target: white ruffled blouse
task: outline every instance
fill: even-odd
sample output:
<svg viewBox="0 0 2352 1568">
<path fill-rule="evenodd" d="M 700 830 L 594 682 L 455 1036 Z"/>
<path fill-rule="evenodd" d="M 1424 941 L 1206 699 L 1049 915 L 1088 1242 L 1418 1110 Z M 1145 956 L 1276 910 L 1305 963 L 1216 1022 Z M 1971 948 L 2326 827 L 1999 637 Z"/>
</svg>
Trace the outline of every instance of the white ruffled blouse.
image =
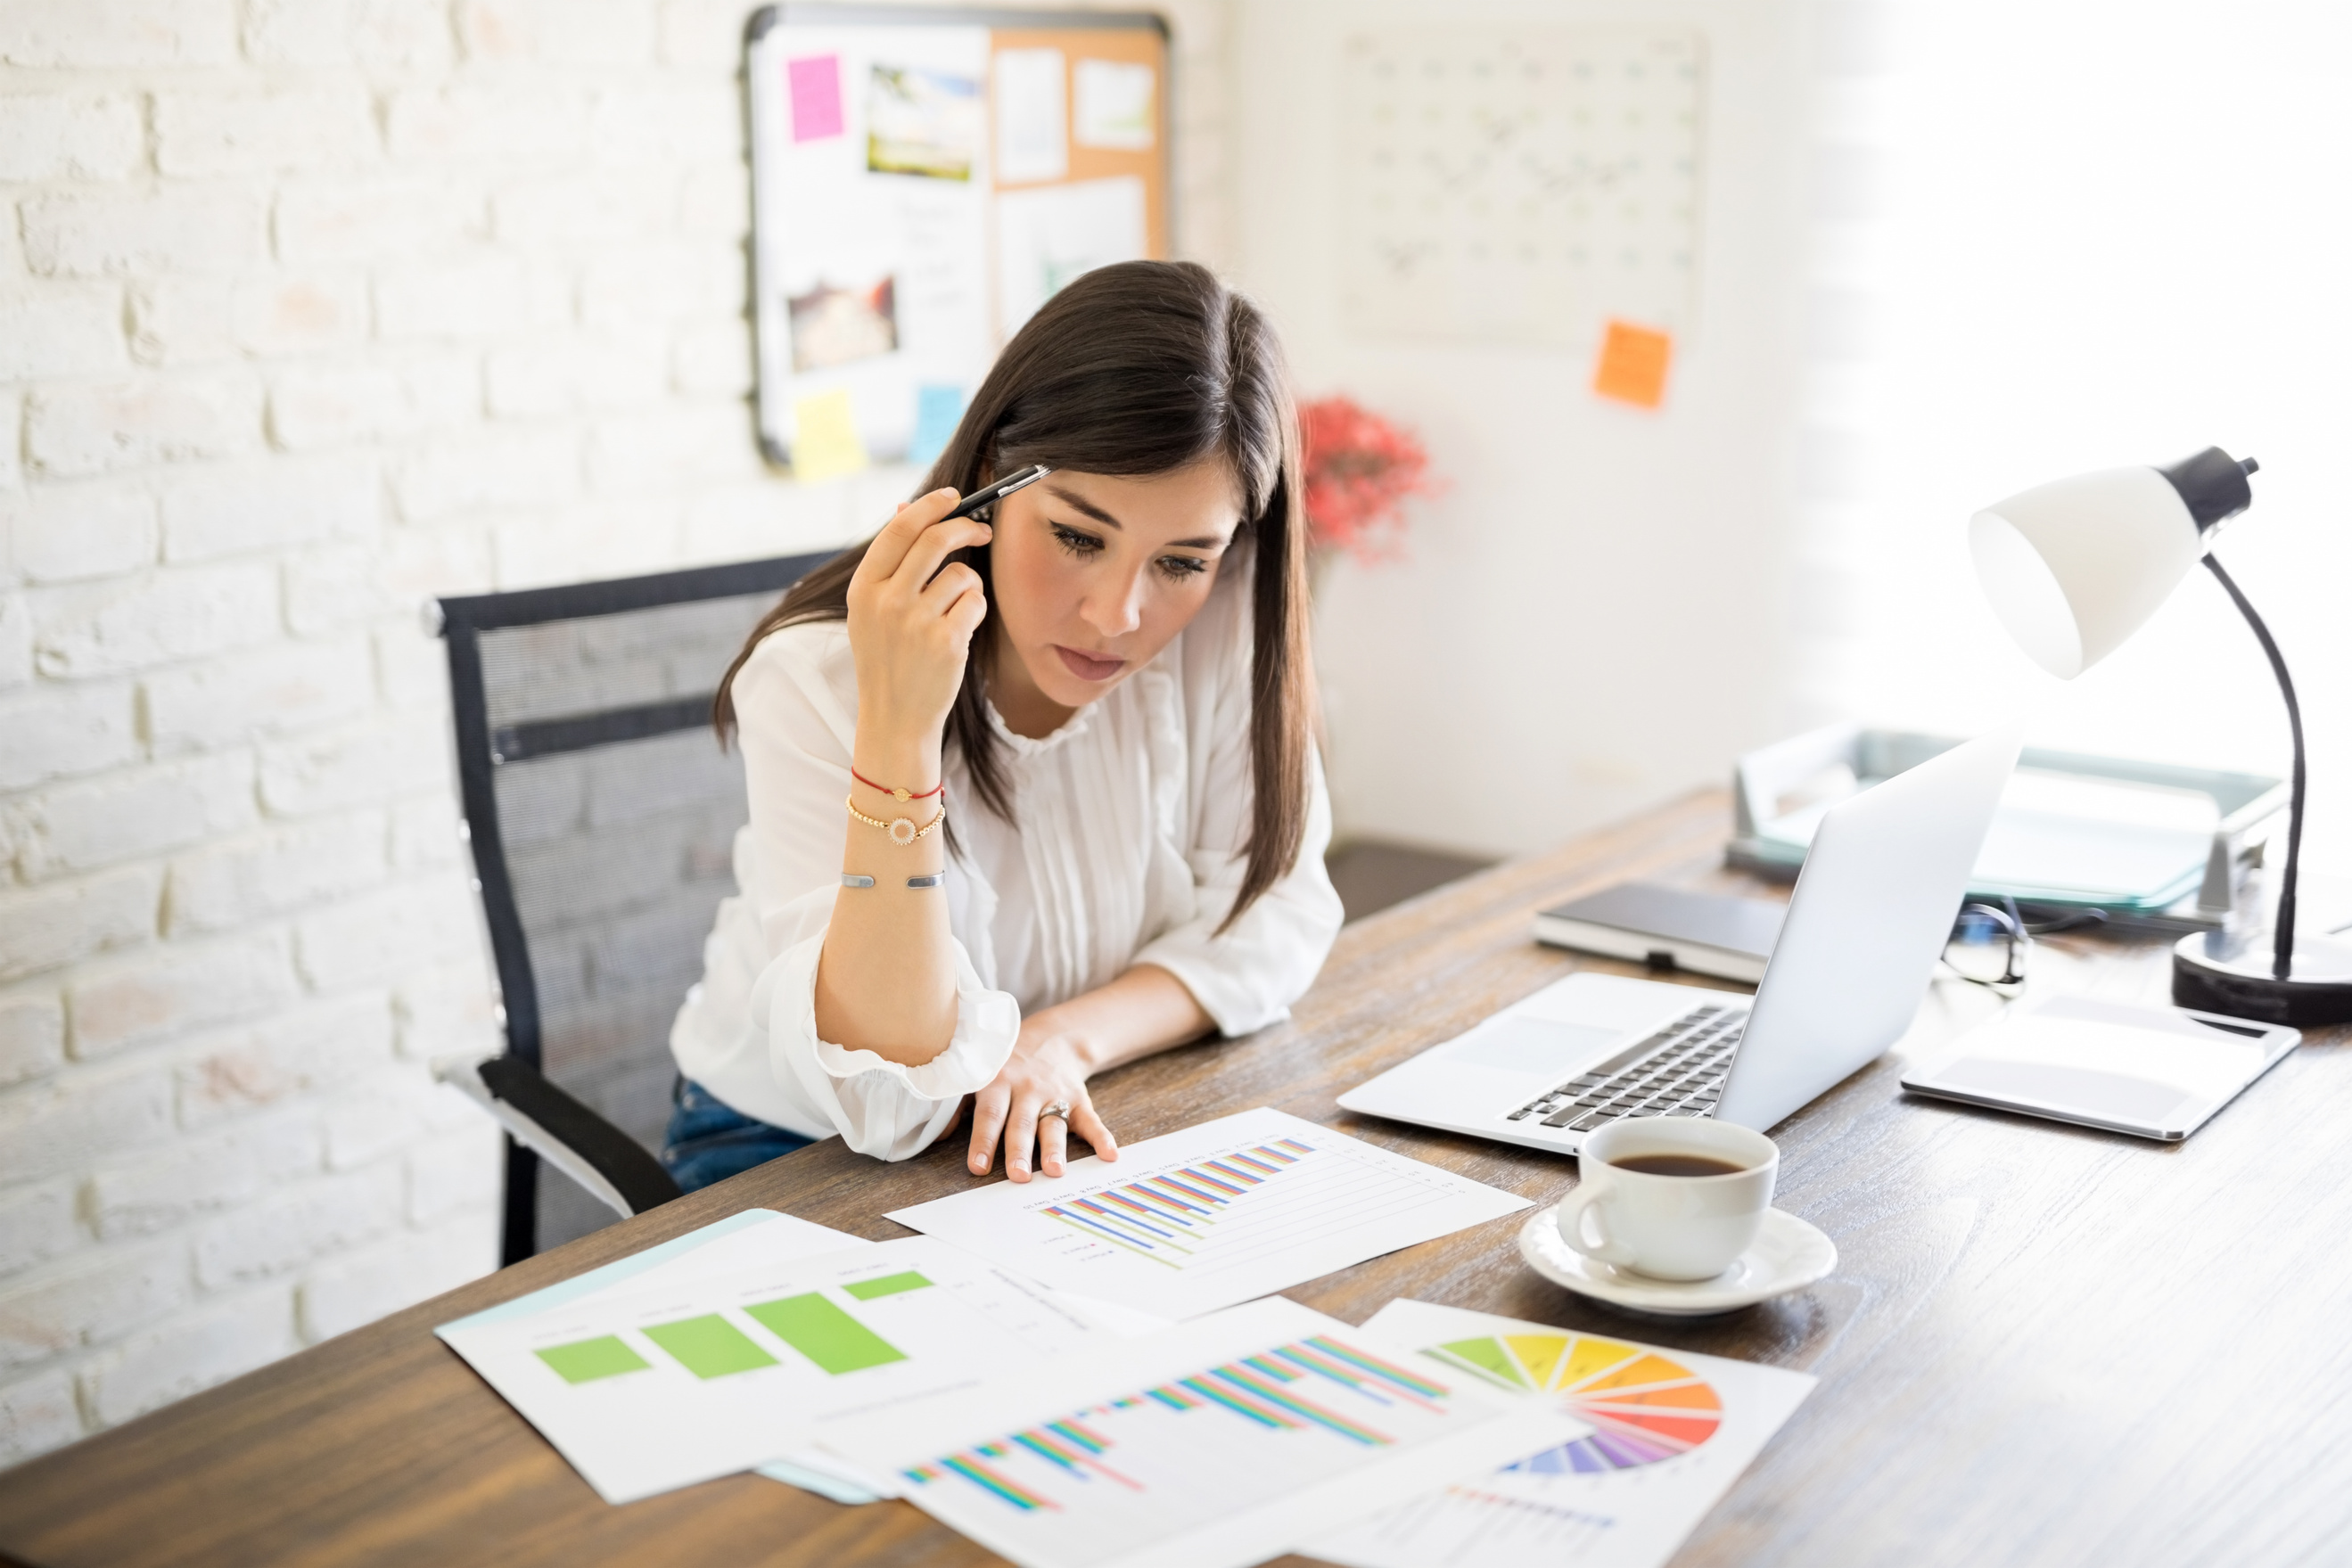
<svg viewBox="0 0 2352 1568">
<path fill-rule="evenodd" d="M 813 1016 L 815 971 L 839 883 L 856 706 L 856 677 L 845 622 L 806 622 L 769 635 L 739 671 L 732 689 L 751 811 L 732 852 L 739 894 L 723 902 L 705 950 L 705 975 L 677 1017 L 670 1041 L 680 1070 L 738 1112 L 814 1138 L 840 1134 L 858 1152 L 893 1160 L 917 1154 L 943 1132 L 962 1096 L 991 1082 L 1011 1053 L 1023 1015 L 1103 986 L 1139 962 L 1162 967 L 1183 983 L 1226 1037 L 1278 1022 L 1321 967 L 1342 918 L 1324 862 L 1331 820 L 1319 763 L 1313 771 L 1307 828 L 1297 864 L 1222 936 L 1216 935 L 1244 873 L 1252 801 L 1248 744 L 1250 646 L 1246 565 L 1234 561 L 1192 622 L 1152 662 L 1042 740 L 1015 736 L 990 711 L 1006 759 L 1016 821 L 1008 823 L 978 804 L 951 750 L 946 773 L 958 842 L 944 885 L 957 951 L 958 1021 L 948 1049 L 914 1068 L 820 1040 Z"/>
</svg>

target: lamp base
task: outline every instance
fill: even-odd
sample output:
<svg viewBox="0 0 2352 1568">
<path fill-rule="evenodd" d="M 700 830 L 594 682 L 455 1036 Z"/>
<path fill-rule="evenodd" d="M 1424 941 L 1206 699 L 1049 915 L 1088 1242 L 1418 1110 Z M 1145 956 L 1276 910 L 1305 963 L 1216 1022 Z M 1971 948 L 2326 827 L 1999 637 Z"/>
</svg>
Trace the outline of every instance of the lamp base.
<svg viewBox="0 0 2352 1568">
<path fill-rule="evenodd" d="M 2297 1028 L 2319 1027 L 2352 1022 L 2352 944 L 2325 936 L 2298 935 L 2291 977 L 2281 980 L 2273 975 L 2273 938 L 2267 931 L 2235 937 L 2218 931 L 2183 937 L 2175 946 L 2171 994 L 2176 1006 Z"/>
</svg>

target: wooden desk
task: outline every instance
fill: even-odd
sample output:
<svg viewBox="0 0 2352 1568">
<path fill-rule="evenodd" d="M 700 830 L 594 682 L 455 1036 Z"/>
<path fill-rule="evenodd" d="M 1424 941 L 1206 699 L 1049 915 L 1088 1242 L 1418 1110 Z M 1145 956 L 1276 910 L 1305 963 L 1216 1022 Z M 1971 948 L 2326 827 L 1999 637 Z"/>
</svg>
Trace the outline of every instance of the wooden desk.
<svg viewBox="0 0 2352 1568">
<path fill-rule="evenodd" d="M 1288 1293 L 1353 1322 L 1405 1294 L 1811 1371 L 1822 1385 L 1675 1560 L 1682 1564 L 2312 1563 L 2352 1560 L 2352 1058 L 2339 1033 L 2306 1046 L 2186 1145 L 2168 1146 L 1904 1098 L 1895 1059 L 1865 1070 L 1775 1131 L 1785 1153 L 1780 1202 L 1835 1238 L 1842 1267 L 1818 1288 L 1713 1323 L 1638 1323 L 1552 1288 L 1519 1264 L 1514 1217 L 1334 1274 Z M 0 1550 L 44 1568 L 124 1564 L 818 1564 L 964 1565 L 992 1559 L 902 1503 L 846 1510 L 759 1478 L 737 1477 L 622 1508 L 608 1507 L 428 1330 L 751 1206 L 770 1206 L 878 1239 L 904 1233 L 879 1214 L 966 1185 L 954 1148 L 886 1166 L 823 1145 L 622 1224 L 0 1477 Z M 1265 1103 L 1546 1202 L 1573 1185 L 1570 1161 L 1345 1115 L 1333 1103 L 1343 1089 L 1588 961 L 1534 946 L 1526 933 L 1534 908 L 1633 874 L 1729 885 L 1716 866 L 1728 806 L 1710 792 L 1544 856 L 1497 869 L 1349 928 L 1293 1023 L 1250 1040 L 1179 1051 L 1105 1078 L 1100 1103 L 1129 1140 Z M 2062 938 L 2036 952 L 2038 985 L 2160 1000 L 2168 981 L 2162 946 Z M 1906 1047 L 1937 1040 L 1992 1005 L 1987 994 L 1950 981 L 1937 986 Z"/>
</svg>

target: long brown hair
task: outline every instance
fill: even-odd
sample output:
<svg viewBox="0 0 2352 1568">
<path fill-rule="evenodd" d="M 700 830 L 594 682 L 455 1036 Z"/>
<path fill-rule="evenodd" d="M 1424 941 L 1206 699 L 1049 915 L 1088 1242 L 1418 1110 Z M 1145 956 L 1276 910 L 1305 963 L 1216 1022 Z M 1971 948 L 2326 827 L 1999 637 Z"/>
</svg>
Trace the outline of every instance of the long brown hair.
<svg viewBox="0 0 2352 1568">
<path fill-rule="evenodd" d="M 1117 476 L 1159 476 L 1213 457 L 1228 465 L 1244 500 L 1234 545 L 1255 552 L 1250 744 L 1254 799 L 1245 876 L 1222 932 L 1295 864 L 1305 835 L 1315 699 L 1309 654 L 1305 532 L 1297 416 L 1273 327 L 1254 305 L 1197 264 L 1142 261 L 1112 265 L 1087 273 L 1054 296 L 1012 339 L 982 382 L 923 486 L 970 492 L 994 476 L 1032 464 Z M 987 712 L 986 683 L 997 645 L 982 622 L 944 735 L 961 755 L 974 791 L 1001 819 L 1013 820 L 1010 781 Z M 723 745 L 736 723 L 730 684 L 761 639 L 803 622 L 846 620 L 846 589 L 871 540 L 853 546 L 799 581 L 756 627 L 719 687 L 713 716 Z M 958 552 L 992 593 L 988 549 Z"/>
</svg>

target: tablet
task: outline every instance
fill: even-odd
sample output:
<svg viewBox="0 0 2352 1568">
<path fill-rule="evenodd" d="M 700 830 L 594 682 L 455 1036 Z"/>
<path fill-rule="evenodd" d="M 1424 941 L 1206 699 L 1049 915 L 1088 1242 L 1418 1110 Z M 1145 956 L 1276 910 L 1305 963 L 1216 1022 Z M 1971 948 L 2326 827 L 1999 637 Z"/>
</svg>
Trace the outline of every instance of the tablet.
<svg viewBox="0 0 2352 1568">
<path fill-rule="evenodd" d="M 1653 968 L 1686 970 L 1755 984 L 1760 981 L 1787 914 L 1787 904 L 1728 895 L 1703 894 L 1639 881 L 1619 884 L 1538 914 L 1533 931 L 1538 942 L 1649 964 Z"/>
<path fill-rule="evenodd" d="M 2127 1004 L 2075 997 L 2057 997 L 2012 1006 L 1996 1019 L 1965 1033 L 1936 1065 L 1906 1073 L 1901 1085 L 1916 1092 L 2166 1141 L 2183 1140 L 2298 1044 L 2302 1035 L 2294 1029 L 2177 1008 Z"/>
</svg>

